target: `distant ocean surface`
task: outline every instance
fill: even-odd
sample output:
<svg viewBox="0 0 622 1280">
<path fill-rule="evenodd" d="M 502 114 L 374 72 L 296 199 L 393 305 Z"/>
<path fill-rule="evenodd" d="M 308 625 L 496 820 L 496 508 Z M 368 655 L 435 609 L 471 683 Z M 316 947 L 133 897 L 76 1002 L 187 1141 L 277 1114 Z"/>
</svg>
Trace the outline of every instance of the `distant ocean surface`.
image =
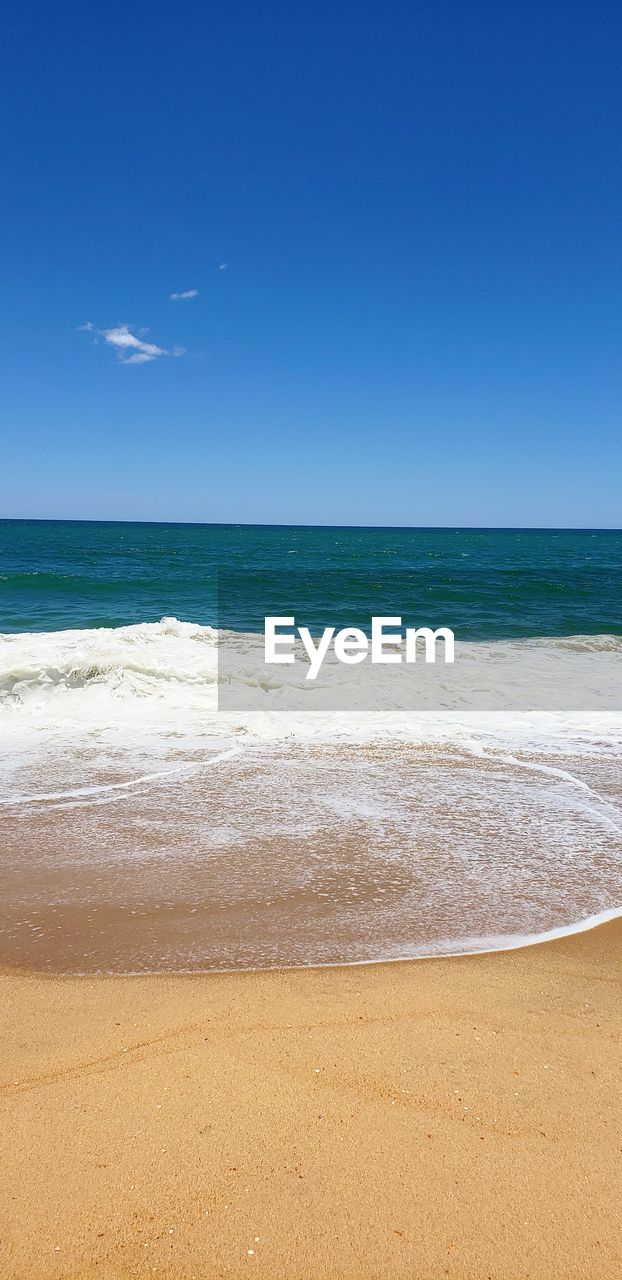
<svg viewBox="0 0 622 1280">
<path fill-rule="evenodd" d="M 328 625 L 340 619 L 391 611 L 451 626 L 461 639 L 488 640 L 526 636 L 622 635 L 622 531 L 330 528 L 229 525 L 182 525 L 55 521 L 0 521 L 0 632 L 108 627 L 159 621 L 164 615 L 217 627 L 220 607 L 226 610 L 226 626 L 243 632 L 263 629 L 267 584 L 284 577 L 283 605 L 295 595 L 309 626 Z M 217 585 L 223 571 L 226 576 L 219 603 Z"/>
<path fill-rule="evenodd" d="M 622 532 L 616 531 L 326 528 L 0 521 L 0 815 L 2 820 L 0 962 L 63 972 L 186 970 L 340 963 L 467 951 L 510 945 L 614 914 L 622 907 Z M 379 677 L 372 700 L 341 711 L 334 669 L 324 671 L 304 712 L 284 710 L 282 679 L 258 684 L 248 656 L 267 613 L 293 613 L 311 629 L 368 623 L 372 614 L 399 614 L 406 624 L 452 627 L 459 661 L 477 695 L 486 677 L 502 695 L 503 710 L 481 710 L 477 700 L 439 682 L 435 705 L 416 713 Z M 225 678 L 244 695 L 236 711 L 219 709 L 218 644 L 225 636 L 232 659 Z M 556 703 L 557 686 L 583 693 L 576 703 Z"/>
</svg>

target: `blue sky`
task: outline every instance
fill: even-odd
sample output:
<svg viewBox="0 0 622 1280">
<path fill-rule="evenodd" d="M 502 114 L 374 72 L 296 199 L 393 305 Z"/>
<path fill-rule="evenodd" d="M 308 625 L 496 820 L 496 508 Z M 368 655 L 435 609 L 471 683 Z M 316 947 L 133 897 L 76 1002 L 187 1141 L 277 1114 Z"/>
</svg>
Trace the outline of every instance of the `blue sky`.
<svg viewBox="0 0 622 1280">
<path fill-rule="evenodd" d="M 4 190 L 0 514 L 7 516 L 320 523 L 620 526 L 622 522 L 622 432 L 620 428 L 620 8 L 615 3 L 378 2 L 130 4 L 80 5 L 10 5 L 3 35 L 3 181 Z"/>
</svg>

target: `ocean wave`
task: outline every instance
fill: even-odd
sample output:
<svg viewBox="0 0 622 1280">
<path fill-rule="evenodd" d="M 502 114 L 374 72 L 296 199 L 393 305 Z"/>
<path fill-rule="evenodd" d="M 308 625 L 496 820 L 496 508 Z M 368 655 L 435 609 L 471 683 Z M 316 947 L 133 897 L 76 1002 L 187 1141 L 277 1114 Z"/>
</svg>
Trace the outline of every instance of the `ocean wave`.
<svg viewBox="0 0 622 1280">
<path fill-rule="evenodd" d="M 24 704 L 34 690 L 51 691 L 61 687 L 76 689 L 106 682 L 112 690 L 121 690 L 125 679 L 129 678 L 128 689 L 136 677 L 144 678 L 144 694 L 154 692 L 158 682 L 197 683 L 213 683 L 216 675 L 215 657 L 218 634 L 214 628 L 181 622 L 174 618 L 164 618 L 158 623 L 144 623 L 125 627 L 0 635 L 0 695 Z M 210 656 L 205 660 L 205 651 L 213 651 L 214 659 Z"/>
<path fill-rule="evenodd" d="M 580 653 L 614 653 L 622 656 L 622 636 L 611 634 L 598 634 L 596 635 L 582 635 L 543 637 L 536 637 L 518 641 L 515 643 L 536 647 L 543 647 L 554 650 L 559 650 Z"/>
<path fill-rule="evenodd" d="M 95 731 L 140 733 L 216 734 L 232 719 L 237 730 L 261 739 L 288 735 L 364 738 L 395 736 L 407 741 L 445 740 L 484 730 L 503 743 L 519 737 L 573 738 L 583 743 L 618 741 L 622 732 L 622 638 L 610 635 L 457 642 L 455 667 L 417 665 L 408 667 L 345 667 L 330 654 L 316 682 L 306 680 L 304 666 L 265 668 L 261 636 L 225 631 L 166 616 L 160 622 L 119 627 L 1 635 L 0 640 L 0 724 L 4 733 L 50 730 L 74 734 Z"/>
</svg>

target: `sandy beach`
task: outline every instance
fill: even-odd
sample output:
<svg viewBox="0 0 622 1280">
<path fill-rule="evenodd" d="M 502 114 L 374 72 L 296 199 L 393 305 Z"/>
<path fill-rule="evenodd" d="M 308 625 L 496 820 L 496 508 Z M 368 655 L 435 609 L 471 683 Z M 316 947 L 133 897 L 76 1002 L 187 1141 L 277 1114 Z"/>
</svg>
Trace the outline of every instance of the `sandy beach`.
<svg viewBox="0 0 622 1280">
<path fill-rule="evenodd" d="M 619 367 L 620 79 L 622 3 L 260 3 L 11 6 L 2 27 L 5 257 L 0 500 L 0 1280 L 622 1280 L 622 446 Z"/>
<path fill-rule="evenodd" d="M 178 1280 L 249 1276 L 288 1280 L 328 1277 L 498 1280 L 618 1277 L 622 1263 L 616 1220 L 620 1202 L 620 996 L 622 924 L 615 922 L 563 940 L 495 955 L 304 971 L 125 978 L 60 978 L 4 973 L 0 979 L 4 1029 L 1 1049 L 2 1117 L 0 1274 L 3 1280 L 110 1280 L 151 1275 Z"/>
</svg>

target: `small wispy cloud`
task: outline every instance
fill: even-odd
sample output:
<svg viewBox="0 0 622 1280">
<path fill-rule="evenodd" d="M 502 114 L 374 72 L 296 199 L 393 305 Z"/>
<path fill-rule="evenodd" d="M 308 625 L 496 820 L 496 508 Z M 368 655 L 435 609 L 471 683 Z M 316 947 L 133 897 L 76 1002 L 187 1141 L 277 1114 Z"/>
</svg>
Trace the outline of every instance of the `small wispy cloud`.
<svg viewBox="0 0 622 1280">
<path fill-rule="evenodd" d="M 229 265 L 227 262 L 221 262 L 218 269 L 221 271 L 227 270 Z"/>
<path fill-rule="evenodd" d="M 191 289 L 181 292 L 174 292 L 170 294 L 170 300 L 175 302 L 191 300 L 199 296 L 199 289 Z"/>
<path fill-rule="evenodd" d="M 154 343 L 145 341 L 143 336 L 148 330 L 133 331 L 133 327 L 126 324 L 122 324 L 106 329 L 97 329 L 90 321 L 77 327 L 79 331 L 97 334 L 96 341 L 102 340 L 114 349 L 119 363 L 135 365 L 147 363 L 164 356 L 172 356 L 177 357 L 185 354 L 184 349 L 180 347 L 168 350 Z"/>
</svg>

